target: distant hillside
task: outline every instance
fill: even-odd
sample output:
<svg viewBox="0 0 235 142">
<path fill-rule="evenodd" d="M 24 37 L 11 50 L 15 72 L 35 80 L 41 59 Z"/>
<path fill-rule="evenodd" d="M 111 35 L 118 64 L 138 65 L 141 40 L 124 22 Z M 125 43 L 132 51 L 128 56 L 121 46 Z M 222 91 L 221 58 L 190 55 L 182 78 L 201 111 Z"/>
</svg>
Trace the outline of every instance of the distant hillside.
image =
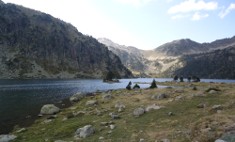
<svg viewBox="0 0 235 142">
<path fill-rule="evenodd" d="M 153 50 L 159 54 L 167 56 L 181 56 L 187 54 L 193 54 L 201 52 L 208 50 L 207 49 L 199 43 L 196 42 L 189 39 L 183 39 L 179 40 L 175 40 L 171 42 L 164 44 Z"/>
<path fill-rule="evenodd" d="M 234 62 L 233 57 L 227 55 L 229 54 L 233 55 L 235 44 L 235 37 L 232 37 L 214 41 L 215 42 L 201 44 L 196 42 L 189 39 L 174 40 L 174 41 L 164 44 L 153 50 L 149 50 L 147 51 L 121 45 L 114 43 L 107 39 L 99 39 L 100 42 L 105 44 L 112 51 L 121 58 L 122 63 L 133 72 L 140 72 L 148 76 L 157 77 L 171 77 L 175 75 L 182 75 L 186 77 L 190 75 L 197 75 L 203 78 L 227 78 L 234 79 L 234 71 L 235 69 L 233 65 L 229 65 Z"/>
<path fill-rule="evenodd" d="M 121 45 L 117 44 L 106 38 L 100 38 L 97 40 L 101 43 L 102 43 L 107 46 L 109 50 L 116 54 L 121 60 L 123 64 L 135 74 L 140 74 L 146 72 L 148 67 L 145 63 L 148 61 L 143 57 L 142 53 L 143 51 L 134 47 Z"/>
<path fill-rule="evenodd" d="M 225 49 L 219 49 L 211 52 L 198 54 L 190 55 L 183 56 L 180 60 L 184 65 L 183 67 L 177 69 L 172 73 L 175 74 L 182 75 L 186 77 L 192 75 L 196 75 L 201 77 L 202 78 L 208 78 L 227 79 L 235 79 L 235 46 L 232 46 Z"/>
<path fill-rule="evenodd" d="M 12 4 L 5 4 L 0 1 L 0 78 L 85 78 L 101 78 L 106 73 L 110 71 L 114 72 L 117 76 L 126 77 L 131 77 L 132 75 L 130 71 L 123 66 L 119 58 L 111 52 L 102 44 L 101 44 L 95 39 L 89 36 L 86 36 L 76 30 L 77 29 L 70 24 L 66 23 L 47 14 Z"/>
</svg>

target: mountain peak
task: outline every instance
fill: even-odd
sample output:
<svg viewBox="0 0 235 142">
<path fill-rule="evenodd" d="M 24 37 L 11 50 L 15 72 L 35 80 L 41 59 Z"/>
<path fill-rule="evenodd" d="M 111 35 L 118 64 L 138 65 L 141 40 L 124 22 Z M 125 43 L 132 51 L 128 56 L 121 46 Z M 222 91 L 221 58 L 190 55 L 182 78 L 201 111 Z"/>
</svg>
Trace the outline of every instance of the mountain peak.
<svg viewBox="0 0 235 142">
<path fill-rule="evenodd" d="M 6 4 L 4 2 L 0 0 L 0 4 Z"/>
</svg>

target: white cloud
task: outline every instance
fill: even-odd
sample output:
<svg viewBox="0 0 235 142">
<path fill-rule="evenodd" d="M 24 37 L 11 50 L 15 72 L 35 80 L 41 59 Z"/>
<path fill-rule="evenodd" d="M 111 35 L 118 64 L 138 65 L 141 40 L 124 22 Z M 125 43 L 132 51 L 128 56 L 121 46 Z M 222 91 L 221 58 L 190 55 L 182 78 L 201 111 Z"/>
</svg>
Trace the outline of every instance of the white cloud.
<svg viewBox="0 0 235 142">
<path fill-rule="evenodd" d="M 208 14 L 202 14 L 198 12 L 194 13 L 194 14 L 191 19 L 192 21 L 196 21 L 200 20 L 204 18 L 206 18 L 210 15 Z"/>
<path fill-rule="evenodd" d="M 206 13 L 204 14 L 202 14 L 202 11 L 210 11 L 217 10 L 218 8 L 218 3 L 213 1 L 207 2 L 206 2 L 203 0 L 185 0 L 185 1 L 178 4 L 179 5 L 172 6 L 172 7 L 168 9 L 168 14 L 173 15 L 172 17 L 171 15 L 171 19 L 175 20 L 176 19 L 181 19 L 191 17 L 192 22 L 193 21 L 197 21 L 208 17 L 210 15 Z"/>
<path fill-rule="evenodd" d="M 205 2 L 202 0 L 196 1 L 198 0 L 187 0 L 183 2 L 170 8 L 168 11 L 169 15 L 170 14 L 185 13 L 199 11 L 204 11 L 202 10 L 207 11 L 216 10 L 218 7 L 218 3 L 216 2 Z"/>
<path fill-rule="evenodd" d="M 231 3 L 227 9 L 223 10 L 219 13 L 219 17 L 222 18 L 223 18 L 227 15 L 233 10 L 235 10 L 235 3 Z"/>
</svg>

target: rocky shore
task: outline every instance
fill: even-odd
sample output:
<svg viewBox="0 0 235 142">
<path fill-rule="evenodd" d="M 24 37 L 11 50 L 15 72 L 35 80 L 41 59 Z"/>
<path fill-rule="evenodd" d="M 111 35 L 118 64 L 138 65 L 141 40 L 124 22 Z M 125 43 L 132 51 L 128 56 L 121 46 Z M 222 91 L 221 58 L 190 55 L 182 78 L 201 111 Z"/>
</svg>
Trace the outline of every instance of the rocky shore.
<svg viewBox="0 0 235 142">
<path fill-rule="evenodd" d="M 90 94 L 77 93 L 68 99 L 73 104 L 67 108 L 61 108 L 53 104 L 44 105 L 39 113 L 41 117 L 36 120 L 31 126 L 24 128 L 16 127 L 10 134 L 0 135 L 0 142 L 5 142 L 9 141 L 18 142 L 23 142 L 37 141 L 42 142 L 46 141 L 51 142 L 55 142 L 100 141 L 104 142 L 109 141 L 121 141 L 126 142 L 130 141 L 137 142 L 206 142 L 233 142 L 235 139 L 235 91 L 234 84 L 216 83 L 205 83 L 167 82 L 161 83 L 157 82 L 158 85 L 172 86 L 166 88 L 144 89 L 136 89 L 128 90 L 124 89 L 118 90 L 113 90 L 105 92 L 98 92 Z"/>
</svg>

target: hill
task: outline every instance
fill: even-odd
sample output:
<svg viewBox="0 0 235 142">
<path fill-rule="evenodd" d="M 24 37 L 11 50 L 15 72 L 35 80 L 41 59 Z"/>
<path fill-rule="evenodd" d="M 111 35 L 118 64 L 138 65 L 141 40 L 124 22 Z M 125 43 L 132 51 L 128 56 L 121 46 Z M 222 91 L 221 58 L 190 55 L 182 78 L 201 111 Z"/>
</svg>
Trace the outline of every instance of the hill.
<svg viewBox="0 0 235 142">
<path fill-rule="evenodd" d="M 83 35 L 82 33 L 78 32 L 76 28 L 70 24 L 55 18 L 47 14 L 12 4 L 5 4 L 1 1 L 0 8 L 0 78 L 22 78 L 20 79 L 29 78 L 101 78 L 106 73 L 111 71 L 120 77 L 131 77 L 132 75 L 128 69 L 124 67 L 118 57 L 107 49 L 104 45 L 99 43 L 97 40 L 90 36 Z"/>
</svg>

